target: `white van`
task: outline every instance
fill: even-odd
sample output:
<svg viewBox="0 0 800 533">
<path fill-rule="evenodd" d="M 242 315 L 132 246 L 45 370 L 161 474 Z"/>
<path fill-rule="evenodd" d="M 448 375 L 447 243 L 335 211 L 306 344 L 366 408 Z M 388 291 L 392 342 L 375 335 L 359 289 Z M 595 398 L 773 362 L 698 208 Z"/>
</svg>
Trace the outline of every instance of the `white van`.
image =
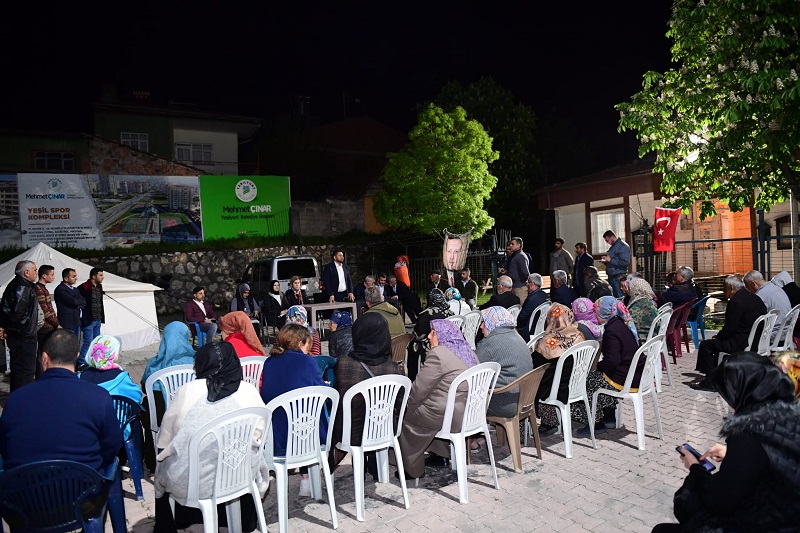
<svg viewBox="0 0 800 533">
<path fill-rule="evenodd" d="M 241 279 L 236 283 L 247 283 L 250 287 L 253 295 L 261 301 L 270 290 L 270 281 L 277 279 L 280 283 L 280 289 L 283 294 L 289 287 L 289 279 L 296 275 L 301 277 L 301 287 L 312 302 L 318 301 L 314 299 L 320 294 L 320 269 L 316 258 L 310 255 L 292 255 L 276 257 L 272 256 L 257 259 L 247 265 Z"/>
</svg>

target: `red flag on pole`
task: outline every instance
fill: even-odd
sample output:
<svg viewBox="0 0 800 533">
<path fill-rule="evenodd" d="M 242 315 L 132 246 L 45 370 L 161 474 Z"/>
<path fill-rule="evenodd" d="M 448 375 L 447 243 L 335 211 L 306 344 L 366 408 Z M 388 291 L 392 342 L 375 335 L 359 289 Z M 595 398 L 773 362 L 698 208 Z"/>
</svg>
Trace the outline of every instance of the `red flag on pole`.
<svg viewBox="0 0 800 533">
<path fill-rule="evenodd" d="M 655 208 L 655 220 L 653 242 L 653 252 L 670 252 L 674 250 L 675 236 L 679 221 L 680 209 Z"/>
</svg>

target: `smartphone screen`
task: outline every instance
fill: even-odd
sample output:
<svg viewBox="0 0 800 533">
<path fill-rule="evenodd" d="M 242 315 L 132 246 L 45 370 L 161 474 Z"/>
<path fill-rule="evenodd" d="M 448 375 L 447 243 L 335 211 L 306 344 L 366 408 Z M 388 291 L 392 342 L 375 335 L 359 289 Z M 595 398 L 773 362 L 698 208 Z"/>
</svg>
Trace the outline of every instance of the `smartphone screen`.
<svg viewBox="0 0 800 533">
<path fill-rule="evenodd" d="M 700 460 L 701 454 L 695 449 L 690 445 L 684 442 L 683 446 L 677 446 L 676 449 L 683 456 L 683 449 L 686 449 L 688 451 L 698 459 L 700 465 L 704 467 L 706 471 L 710 472 L 716 469 L 715 465 L 706 459 Z"/>
</svg>

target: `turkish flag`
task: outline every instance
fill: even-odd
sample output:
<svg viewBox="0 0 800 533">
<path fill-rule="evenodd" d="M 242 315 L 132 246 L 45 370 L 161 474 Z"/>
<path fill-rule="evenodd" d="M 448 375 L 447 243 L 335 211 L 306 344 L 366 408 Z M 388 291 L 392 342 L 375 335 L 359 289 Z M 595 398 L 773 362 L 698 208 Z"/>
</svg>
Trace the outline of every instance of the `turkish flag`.
<svg viewBox="0 0 800 533">
<path fill-rule="evenodd" d="M 653 243 L 653 252 L 669 252 L 674 251 L 675 236 L 679 221 L 680 209 L 655 208 L 655 221 Z"/>
</svg>

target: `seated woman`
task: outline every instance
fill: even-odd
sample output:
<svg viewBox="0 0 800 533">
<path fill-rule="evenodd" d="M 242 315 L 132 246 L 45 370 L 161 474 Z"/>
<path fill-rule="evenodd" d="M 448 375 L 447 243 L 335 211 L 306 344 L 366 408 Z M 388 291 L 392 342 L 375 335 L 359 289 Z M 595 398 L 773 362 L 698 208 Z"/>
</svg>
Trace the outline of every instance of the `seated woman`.
<svg viewBox="0 0 800 533">
<path fill-rule="evenodd" d="M 338 358 L 335 366 L 336 382 L 335 387 L 340 394 L 340 399 L 333 430 L 333 444 L 342 442 L 343 420 L 343 401 L 345 393 L 353 386 L 372 377 L 390 374 L 404 375 L 398 365 L 392 361 L 391 340 L 388 323 L 384 317 L 375 313 L 366 313 L 352 325 L 352 336 L 353 348 L 349 353 Z M 351 422 L 351 443 L 358 446 L 361 442 L 365 416 L 365 403 L 361 394 L 353 398 Z M 365 455 L 367 469 L 377 480 L 377 466 L 374 451 Z M 333 468 L 346 456 L 345 452 L 335 449 L 330 456 Z"/>
<path fill-rule="evenodd" d="M 184 322 L 174 321 L 165 326 L 157 354 L 148 363 L 142 377 L 141 383 L 143 391 L 147 380 L 152 374 L 165 368 L 179 365 L 190 364 L 194 365 L 195 359 L 195 350 L 189 339 L 191 335 L 188 327 Z M 156 462 L 152 441 L 153 437 L 150 429 L 150 413 L 155 413 L 158 419 L 162 418 L 165 410 L 162 387 L 160 383 L 156 383 L 153 390 L 155 405 L 151 406 L 144 404 L 145 408 L 142 412 L 142 424 L 145 429 L 144 458 L 145 464 L 152 473 L 155 469 Z"/>
<path fill-rule="evenodd" d="M 347 312 L 341 311 L 335 311 L 330 318 L 330 334 L 328 337 L 328 347 L 329 355 L 336 359 L 348 354 L 353 351 L 353 340 L 352 331 L 353 323 L 351 315 Z"/>
<path fill-rule="evenodd" d="M 471 311 L 471 309 L 462 299 L 460 292 L 456 288 L 452 287 L 445 290 L 445 297 L 450 309 L 454 315 L 463 315 Z"/>
<path fill-rule="evenodd" d="M 491 362 L 497 362 L 502 366 L 495 386 L 499 388 L 511 383 L 533 369 L 532 361 L 526 343 L 516 331 L 516 320 L 506 308 L 494 306 L 482 311 L 483 320 L 480 326 L 485 337 L 476 346 L 475 354 L 480 363 Z M 516 415 L 518 404 L 519 390 L 497 394 L 493 394 L 486 415 L 502 417 L 512 417 Z"/>
<path fill-rule="evenodd" d="M 156 522 L 154 531 L 158 533 L 186 528 L 193 523 L 202 523 L 202 515 L 198 509 L 186 508 L 176 503 L 174 517 L 171 512 L 169 501 L 170 494 L 186 499 L 188 491 L 189 442 L 196 431 L 208 422 L 233 410 L 246 407 L 263 407 L 263 403 L 256 389 L 242 380 L 242 369 L 233 347 L 230 343 L 207 343 L 197 351 L 195 362 L 196 379 L 180 387 L 164 416 L 157 439 L 159 451 L 154 483 L 156 500 Z M 257 524 L 255 505 L 251 497 L 245 496 L 240 499 L 241 505 L 242 527 L 243 531 L 253 531 Z M 259 454 L 253 464 L 253 474 L 256 478 L 262 498 L 267 491 L 269 474 L 264 458 Z M 203 468 L 200 473 L 199 498 L 211 498 L 214 486 L 214 473 L 212 468 Z M 219 451 L 215 442 L 209 439 L 209 444 L 202 445 L 199 452 L 201 465 L 216 464 Z M 251 443 L 250 453 L 255 454 L 261 443 L 262 434 L 256 433 L 257 439 Z M 226 513 L 223 505 L 217 508 L 221 526 L 226 524 Z"/>
<path fill-rule="evenodd" d="M 231 301 L 229 311 L 239 311 L 243 312 L 255 322 L 260 324 L 260 319 L 261 309 L 255 298 L 251 295 L 250 285 L 243 283 L 238 286 L 237 294 Z"/>
<path fill-rule="evenodd" d="M 141 405 L 143 397 L 142 391 L 132 380 L 128 372 L 123 370 L 118 364 L 120 353 L 120 343 L 114 336 L 101 335 L 96 337 L 91 341 L 89 350 L 86 357 L 88 368 L 79 375 L 81 379 L 94 383 L 107 390 L 110 395 L 124 396 Z M 130 424 L 123 431 L 123 437 L 127 440 L 131 433 Z"/>
<path fill-rule="evenodd" d="M 432 327 L 426 337 L 430 347 L 413 385 L 408 401 L 402 430 L 399 439 L 405 471 L 406 479 L 423 477 L 425 473 L 425 466 L 443 466 L 443 458 L 449 457 L 450 449 L 449 442 L 435 438 L 443 423 L 449 388 L 454 379 L 467 369 L 467 365 L 450 349 L 439 343 L 436 325 L 444 321 L 432 320 Z M 465 406 L 457 404 L 453 416 L 452 428 L 460 427 Z M 432 454 L 429 459 L 424 458 L 426 451 Z"/>
<path fill-rule="evenodd" d="M 265 363 L 260 391 L 261 398 L 265 404 L 287 392 L 307 386 L 325 386 L 314 358 L 309 355 L 312 339 L 309 329 L 299 324 L 287 323 L 280 331 Z M 288 421 L 286 415 L 281 409 L 273 413 L 272 428 L 274 444 L 274 453 L 279 456 L 285 454 L 288 431 Z M 299 492 L 299 496 L 310 496 L 310 482 L 308 477 L 307 468 L 302 468 Z M 327 420 L 324 416 L 319 430 L 321 442 L 325 442 L 327 435 Z"/>
<path fill-rule="evenodd" d="M 680 524 L 659 524 L 652 531 L 658 533 L 700 531 L 798 531 L 796 507 L 800 492 L 800 457 L 797 444 L 800 440 L 800 404 L 794 400 L 794 382 L 765 357 L 751 352 L 743 352 L 726 357 L 710 376 L 717 392 L 731 407 L 731 412 L 719 433 L 726 438 L 726 444 L 714 444 L 701 458 L 709 458 L 720 463 L 718 472 L 713 475 L 700 465 L 695 457 L 685 449 L 681 450 L 682 460 L 689 473 L 674 497 L 674 512 Z"/>
<path fill-rule="evenodd" d="M 270 282 L 270 289 L 263 302 L 263 313 L 267 325 L 280 329 L 285 323 L 286 319 L 286 315 L 289 305 L 280 291 L 280 283 L 277 279 Z"/>
<path fill-rule="evenodd" d="M 627 283 L 630 302 L 627 306 L 629 312 L 636 327 L 640 342 L 645 342 L 647 338 L 653 320 L 656 316 L 658 312 L 655 301 L 655 295 L 649 283 L 645 280 L 641 278 L 632 278 Z"/>
<path fill-rule="evenodd" d="M 265 356 L 266 353 L 257 336 L 250 319 L 243 311 L 235 311 L 225 314 L 220 320 L 220 328 L 222 332 L 223 341 L 227 342 L 233 345 L 236 353 L 239 358 L 250 356 Z"/>
<path fill-rule="evenodd" d="M 415 337 L 409 345 L 408 349 L 407 364 L 407 369 L 409 380 L 415 381 L 419 368 L 421 362 L 424 362 L 426 354 L 430 349 L 430 345 L 428 339 L 428 335 L 431 331 L 430 322 L 435 319 L 442 319 L 453 315 L 442 291 L 438 289 L 432 289 L 429 293 L 427 299 L 428 307 L 418 314 L 414 330 Z"/>
<path fill-rule="evenodd" d="M 307 298 L 305 291 L 301 287 L 302 279 L 298 276 L 291 276 L 289 283 L 289 288 L 284 295 L 288 306 L 301 306 L 305 303 L 310 303 Z"/>
<path fill-rule="evenodd" d="M 594 304 L 590 299 L 583 297 L 576 300 L 572 303 L 572 309 L 580 331 L 584 336 L 585 340 L 592 340 L 601 341 L 603 330 L 603 326 L 598 319 L 594 309 Z"/>
</svg>

